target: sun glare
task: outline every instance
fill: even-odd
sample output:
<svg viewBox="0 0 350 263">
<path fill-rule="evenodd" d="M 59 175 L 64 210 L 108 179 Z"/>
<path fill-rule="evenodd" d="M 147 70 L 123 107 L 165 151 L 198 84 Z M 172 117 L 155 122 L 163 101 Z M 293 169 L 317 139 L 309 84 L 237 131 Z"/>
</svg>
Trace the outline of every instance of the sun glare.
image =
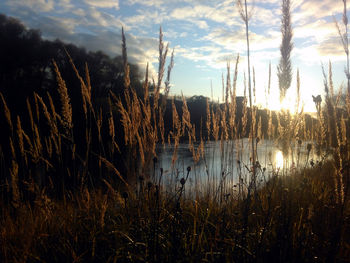
<svg viewBox="0 0 350 263">
<path fill-rule="evenodd" d="M 295 114 L 296 112 L 296 104 L 294 99 L 290 97 L 286 98 L 285 97 L 281 103 L 278 98 L 277 100 L 272 100 L 269 102 L 270 104 L 269 106 L 270 110 L 279 111 L 289 111 L 291 114 Z"/>
<path fill-rule="evenodd" d="M 275 155 L 275 165 L 276 169 L 280 169 L 283 168 L 284 159 L 283 154 L 281 151 L 277 151 Z"/>
</svg>

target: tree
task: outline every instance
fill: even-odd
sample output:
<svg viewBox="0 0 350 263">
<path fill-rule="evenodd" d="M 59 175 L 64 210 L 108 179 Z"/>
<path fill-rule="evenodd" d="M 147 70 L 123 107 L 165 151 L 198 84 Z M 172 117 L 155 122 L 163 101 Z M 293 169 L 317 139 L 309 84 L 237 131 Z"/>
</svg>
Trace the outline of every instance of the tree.
<svg viewBox="0 0 350 263">
<path fill-rule="evenodd" d="M 283 100 L 289 87 L 290 87 L 292 79 L 292 66 L 290 57 L 293 47 L 292 39 L 293 35 L 291 24 L 290 6 L 291 4 L 290 0 L 282 0 L 282 15 L 281 24 L 282 42 L 280 48 L 281 56 L 279 64 L 277 67 L 277 73 L 279 82 L 280 96 L 280 101 Z"/>
<path fill-rule="evenodd" d="M 27 109 L 26 101 L 27 97 L 31 98 L 34 91 L 41 96 L 45 96 L 48 91 L 53 98 L 53 100 L 58 99 L 57 92 L 57 84 L 56 77 L 52 61 L 54 60 L 57 64 L 61 74 L 67 85 L 72 100 L 79 99 L 81 95 L 80 83 L 69 61 L 66 51 L 68 52 L 80 74 L 84 75 L 86 62 L 88 64 L 93 99 L 106 100 L 111 90 L 118 96 L 122 94 L 124 90 L 123 83 L 123 60 L 121 55 L 112 58 L 101 51 L 93 52 L 88 52 L 85 48 L 77 46 L 73 44 L 65 43 L 58 39 L 54 41 L 42 39 L 41 34 L 39 30 L 27 29 L 19 20 L 0 14 L 0 90 L 14 114 L 21 113 Z M 138 91 L 138 95 L 142 93 L 141 73 L 137 65 L 130 64 L 130 77 L 131 85 Z M 81 105 L 78 100 L 74 105 Z"/>
</svg>

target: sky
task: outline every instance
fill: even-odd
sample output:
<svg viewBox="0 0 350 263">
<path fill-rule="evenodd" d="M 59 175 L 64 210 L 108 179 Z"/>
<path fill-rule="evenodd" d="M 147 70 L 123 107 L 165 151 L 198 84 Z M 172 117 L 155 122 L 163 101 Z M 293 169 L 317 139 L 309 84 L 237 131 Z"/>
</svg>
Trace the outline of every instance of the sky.
<svg viewBox="0 0 350 263">
<path fill-rule="evenodd" d="M 159 28 L 162 27 L 164 40 L 174 52 L 174 66 L 171 76 L 171 87 L 170 94 L 187 96 L 202 95 L 218 100 L 222 100 L 222 75 L 226 76 L 227 61 L 231 63 L 231 68 L 233 72 L 236 56 L 240 56 L 238 71 L 237 95 L 244 95 L 244 75 L 247 71 L 245 28 L 234 0 L 21 0 L 1 0 L 0 13 L 17 18 L 27 27 L 40 30 L 44 38 L 53 40 L 58 38 L 66 42 L 73 43 L 92 51 L 102 50 L 109 55 L 114 56 L 121 53 L 121 27 L 125 29 L 129 62 L 138 64 L 143 71 L 146 67 L 147 61 L 151 66 L 151 71 L 155 78 L 158 64 L 158 48 Z M 322 64 L 328 74 L 328 62 L 332 62 L 335 89 L 339 90 L 345 83 L 344 69 L 346 64 L 346 58 L 334 20 L 341 22 L 343 7 L 343 0 L 293 0 L 291 9 L 294 47 L 291 56 L 293 68 L 293 82 L 287 93 L 284 108 L 295 104 L 296 90 L 296 73 L 299 68 L 301 97 L 306 112 L 316 111 L 312 100 L 312 95 L 324 95 Z M 249 32 L 251 48 L 251 64 L 255 72 L 256 94 L 256 105 L 276 109 L 280 108 L 277 72 L 277 67 L 280 57 L 281 34 L 280 30 L 281 18 L 281 0 L 248 0 L 248 8 L 251 15 L 249 22 L 250 28 Z M 266 91 L 268 84 L 269 63 L 271 63 L 272 73 L 270 94 L 266 100 Z"/>
</svg>

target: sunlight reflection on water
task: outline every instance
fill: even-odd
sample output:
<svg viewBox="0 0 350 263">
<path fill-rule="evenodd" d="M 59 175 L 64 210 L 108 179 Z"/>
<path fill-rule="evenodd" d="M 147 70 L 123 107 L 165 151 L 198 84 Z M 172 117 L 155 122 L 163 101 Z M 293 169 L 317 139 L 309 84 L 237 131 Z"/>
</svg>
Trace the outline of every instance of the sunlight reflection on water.
<svg viewBox="0 0 350 263">
<path fill-rule="evenodd" d="M 284 160 L 283 153 L 281 151 L 277 151 L 275 155 L 275 161 L 276 169 L 282 169 L 283 167 Z"/>
<path fill-rule="evenodd" d="M 189 165 L 192 169 L 186 185 L 186 190 L 195 189 L 205 192 L 208 185 L 212 185 L 212 188 L 219 189 L 221 186 L 228 189 L 241 184 L 246 186 L 249 185 L 253 168 L 251 160 L 251 144 L 248 139 L 233 141 L 228 141 L 223 144 L 214 141 L 206 142 L 204 146 L 204 155 L 198 162 L 194 162 L 192 155 L 188 148 L 188 144 L 180 143 L 177 150 L 177 158 L 176 162 L 172 164 L 173 153 L 175 148 L 173 144 L 158 147 L 157 151 L 158 159 L 156 170 L 153 174 L 157 175 L 160 168 L 164 169 L 164 175 L 162 179 L 165 184 L 174 187 L 179 184 L 181 178 L 186 178 L 187 174 L 186 169 Z M 306 142 L 301 145 L 295 144 L 288 153 L 283 154 L 274 141 L 266 140 L 259 143 L 256 157 L 258 161 L 257 168 L 259 184 L 266 182 L 271 176 L 280 175 L 286 175 L 294 169 L 299 169 L 306 166 L 308 161 L 315 157 L 313 150 L 309 156 L 306 146 Z"/>
</svg>

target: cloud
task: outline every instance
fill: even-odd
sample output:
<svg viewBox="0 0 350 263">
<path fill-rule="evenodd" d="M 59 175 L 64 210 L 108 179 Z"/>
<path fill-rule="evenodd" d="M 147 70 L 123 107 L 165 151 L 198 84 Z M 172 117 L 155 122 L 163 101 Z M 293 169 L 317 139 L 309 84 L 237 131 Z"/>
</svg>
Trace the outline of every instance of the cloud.
<svg viewBox="0 0 350 263">
<path fill-rule="evenodd" d="M 99 8 L 113 8 L 118 10 L 119 8 L 119 1 L 117 0 L 84 0 L 85 3 L 91 6 Z"/>
<path fill-rule="evenodd" d="M 235 7 L 232 3 L 230 5 L 226 2 L 220 4 L 212 5 L 214 4 L 208 5 L 204 5 L 202 1 L 199 2 L 202 4 L 193 5 L 189 5 L 181 7 L 175 8 L 169 15 L 172 19 L 183 20 L 191 22 L 195 24 L 197 22 L 204 19 L 210 21 L 218 22 L 219 23 L 223 23 L 226 25 L 230 25 L 237 24 L 237 16 L 234 14 L 238 12 Z"/>
<path fill-rule="evenodd" d="M 277 8 L 272 8 L 266 9 L 268 8 L 260 6 L 256 6 L 253 8 L 253 12 L 251 20 L 251 22 L 253 26 L 266 27 L 279 26 L 280 24 L 281 18 L 279 14 L 279 7 Z"/>
<path fill-rule="evenodd" d="M 321 43 L 316 48 L 321 57 L 326 57 L 335 61 L 340 60 L 340 61 L 344 60 L 345 52 L 340 39 L 339 37 L 335 37 L 326 40 Z"/>
<path fill-rule="evenodd" d="M 123 24 L 122 21 L 113 15 L 104 11 L 100 11 L 96 8 L 92 7 L 87 10 L 86 14 L 82 17 L 85 21 L 87 25 L 82 24 L 82 26 L 89 26 L 108 27 L 114 27 L 120 29 Z"/>
<path fill-rule="evenodd" d="M 166 18 L 166 14 L 158 10 L 143 10 L 139 9 L 138 11 L 137 9 L 137 14 L 130 16 L 124 18 L 123 20 L 128 28 L 133 29 L 138 29 L 147 27 L 151 27 L 156 24 L 157 25 L 161 25 Z"/>
<path fill-rule="evenodd" d="M 126 4 L 131 5 L 135 5 L 137 4 L 150 7 L 154 7 L 161 8 L 162 6 L 166 6 L 167 2 L 164 0 L 130 0 L 126 2 L 128 3 Z M 170 2 L 171 2 L 171 0 L 167 0 Z"/>
<path fill-rule="evenodd" d="M 19 0 L 13 0 L 11 1 L 7 1 L 6 4 L 12 8 L 16 8 L 25 7 L 31 9 L 36 10 L 39 12 L 48 12 L 53 10 L 54 8 L 54 1 L 52 0 L 25 0 L 27 1 Z"/>
<path fill-rule="evenodd" d="M 319 43 L 328 39 L 338 34 L 334 23 L 332 22 L 327 21 L 324 19 L 320 19 L 313 22 L 300 26 L 298 26 L 293 29 L 294 33 L 294 38 L 298 38 L 308 40 L 312 39 L 318 43 Z"/>
<path fill-rule="evenodd" d="M 66 12 L 72 10 L 74 13 L 74 4 L 70 1 L 72 0 L 60 0 L 58 1 L 57 2 L 57 6 L 58 8 L 56 10 L 62 13 L 62 12 Z M 80 7 L 79 9 L 81 9 Z"/>
<path fill-rule="evenodd" d="M 167 29 L 164 31 L 163 30 L 163 34 L 166 39 L 179 39 L 186 38 L 188 36 L 188 32 L 186 32 L 176 31 L 173 28 Z"/>
<path fill-rule="evenodd" d="M 293 12 L 292 14 L 293 22 L 301 26 L 311 22 L 316 19 L 320 19 L 330 17 L 335 14 L 339 14 L 339 13 L 343 12 L 343 6 L 342 1 L 326 0 L 321 1 L 317 0 L 307 0 L 309 1 L 301 0 L 297 0 L 294 4 Z"/>
<path fill-rule="evenodd" d="M 238 53 L 243 53 L 246 49 L 246 39 L 245 30 L 242 28 L 235 31 L 234 30 L 230 30 L 218 28 L 204 37 L 204 40 L 208 40 L 214 43 L 219 46 L 221 46 L 228 50 L 231 50 Z M 251 46 L 251 50 L 258 51 L 268 49 L 275 49 L 279 47 L 280 43 L 280 35 L 276 32 L 271 30 L 267 32 L 262 32 L 266 34 L 260 34 L 252 32 L 249 33 L 250 42 Z"/>
</svg>

